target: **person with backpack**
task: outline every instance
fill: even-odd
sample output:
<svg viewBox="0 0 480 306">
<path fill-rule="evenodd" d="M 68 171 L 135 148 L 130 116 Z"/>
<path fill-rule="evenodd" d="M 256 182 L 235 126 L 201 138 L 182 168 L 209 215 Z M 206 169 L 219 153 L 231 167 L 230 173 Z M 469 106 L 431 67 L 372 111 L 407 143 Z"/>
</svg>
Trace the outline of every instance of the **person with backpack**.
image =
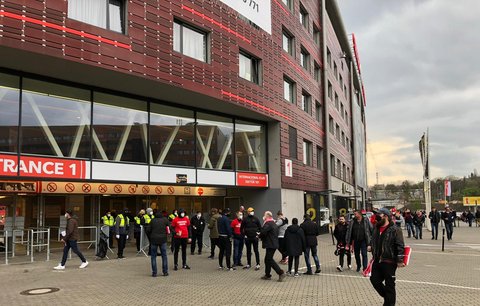
<svg viewBox="0 0 480 306">
<path fill-rule="evenodd" d="M 285 242 L 285 252 L 288 257 L 288 268 L 287 275 L 292 275 L 292 265 L 294 262 L 294 272 L 293 276 L 298 278 L 299 274 L 298 272 L 299 266 L 299 258 L 306 249 L 306 241 L 304 233 L 302 228 L 298 224 L 298 219 L 293 217 L 292 221 L 292 225 L 288 226 L 285 232 L 284 240 Z"/>
<path fill-rule="evenodd" d="M 261 224 L 258 218 L 254 214 L 254 210 L 251 206 L 247 210 L 248 216 L 242 220 L 241 229 L 242 236 L 243 234 L 245 238 L 245 242 L 247 253 L 247 265 L 243 268 L 248 270 L 251 266 L 252 248 L 255 254 L 256 264 L 255 269 L 257 272 L 260 268 L 259 242 L 259 236 L 261 228 Z"/>
<path fill-rule="evenodd" d="M 321 272 L 320 266 L 320 262 L 317 253 L 317 244 L 318 246 L 317 236 L 320 234 L 318 225 L 309 218 L 311 218 L 309 214 L 304 214 L 304 222 L 300 225 L 303 230 L 306 238 L 306 249 L 304 254 L 307 270 L 304 274 L 307 275 L 313 275 L 312 269 L 310 261 L 310 251 L 313 258 L 316 266 L 315 275 Z"/>
<path fill-rule="evenodd" d="M 284 238 L 285 232 L 288 226 L 288 219 L 283 215 L 284 214 L 280 211 L 277 212 L 277 217 L 276 224 L 279 228 L 279 237 L 278 235 L 279 241 L 279 249 L 278 249 L 282 256 L 282 258 L 280 262 L 282 264 L 287 264 L 288 260 L 288 257 L 286 253 L 285 247 L 285 243 Z"/>
</svg>

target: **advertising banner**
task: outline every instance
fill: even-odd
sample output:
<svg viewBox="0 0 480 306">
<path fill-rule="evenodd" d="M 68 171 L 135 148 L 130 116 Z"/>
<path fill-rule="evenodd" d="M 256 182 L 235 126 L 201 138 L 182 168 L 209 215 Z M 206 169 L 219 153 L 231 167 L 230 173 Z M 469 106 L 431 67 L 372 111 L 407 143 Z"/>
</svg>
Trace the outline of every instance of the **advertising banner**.
<svg viewBox="0 0 480 306">
<path fill-rule="evenodd" d="M 245 173 L 238 172 L 237 175 L 237 186 L 259 187 L 268 187 L 268 176 L 267 174 Z"/>
<path fill-rule="evenodd" d="M 463 205 L 466 206 L 475 206 L 480 205 L 480 196 L 470 196 L 468 197 L 463 197 Z"/>
<path fill-rule="evenodd" d="M 257 25 L 265 31 L 271 35 L 272 20 L 271 22 L 271 0 L 220 0 L 225 4 L 233 9 Z"/>
</svg>

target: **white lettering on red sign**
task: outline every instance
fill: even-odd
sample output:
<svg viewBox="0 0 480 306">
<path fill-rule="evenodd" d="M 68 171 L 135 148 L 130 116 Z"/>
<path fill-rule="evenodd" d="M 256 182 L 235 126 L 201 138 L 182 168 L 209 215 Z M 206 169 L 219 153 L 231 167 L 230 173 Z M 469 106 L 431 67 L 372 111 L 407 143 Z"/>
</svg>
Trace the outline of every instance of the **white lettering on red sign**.
<svg viewBox="0 0 480 306">
<path fill-rule="evenodd" d="M 267 187 L 268 185 L 268 175 L 264 174 L 241 173 L 240 173 L 237 173 L 237 185 L 240 186 L 261 187 Z"/>
<path fill-rule="evenodd" d="M 85 161 L 79 160 L 58 159 L 24 156 L 19 157 L 21 162 L 17 163 L 17 156 L 0 155 L 0 175 L 9 176 L 16 176 L 19 172 L 19 176 L 36 177 L 74 178 L 78 178 L 80 179 L 85 178 Z"/>
</svg>

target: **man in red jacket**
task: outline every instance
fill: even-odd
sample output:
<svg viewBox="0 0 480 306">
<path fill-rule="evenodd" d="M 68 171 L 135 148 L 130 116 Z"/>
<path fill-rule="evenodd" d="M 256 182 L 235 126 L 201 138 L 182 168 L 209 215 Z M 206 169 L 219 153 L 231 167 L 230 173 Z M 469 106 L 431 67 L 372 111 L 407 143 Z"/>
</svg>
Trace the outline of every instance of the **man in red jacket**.
<svg viewBox="0 0 480 306">
<path fill-rule="evenodd" d="M 173 219 L 172 223 L 172 227 L 174 230 L 174 270 L 177 271 L 178 269 L 178 254 L 181 245 L 182 251 L 182 269 L 190 269 L 186 262 L 186 253 L 187 243 L 190 242 L 190 220 L 186 215 L 184 210 L 180 208 L 178 216 Z"/>
</svg>

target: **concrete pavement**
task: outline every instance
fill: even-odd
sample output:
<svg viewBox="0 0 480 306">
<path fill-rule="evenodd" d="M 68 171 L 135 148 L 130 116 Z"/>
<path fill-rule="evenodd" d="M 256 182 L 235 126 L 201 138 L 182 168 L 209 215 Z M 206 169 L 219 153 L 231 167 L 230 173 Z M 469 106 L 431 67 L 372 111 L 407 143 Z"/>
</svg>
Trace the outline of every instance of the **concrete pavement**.
<svg viewBox="0 0 480 306">
<path fill-rule="evenodd" d="M 321 235 L 319 239 L 319 255 L 322 266 L 322 274 L 311 276 L 287 277 L 285 282 L 267 281 L 259 279 L 263 274 L 263 251 L 262 253 L 262 270 L 217 271 L 218 261 L 207 259 L 208 254 L 190 256 L 188 251 L 188 263 L 193 269 L 173 271 L 173 256 L 169 255 L 169 277 L 151 278 L 150 258 L 135 255 L 131 242 L 124 260 L 113 259 L 100 261 L 93 260 L 93 251 L 84 251 L 91 264 L 85 269 L 78 269 L 80 261 L 75 255 L 68 261 L 66 271 L 56 271 L 52 270 L 62 255 L 58 252 L 51 254 L 51 262 L 36 262 L 32 264 L 0 265 L 1 288 L 0 293 L 0 304 L 31 305 L 135 305 L 173 303 L 180 305 L 380 305 L 382 301 L 371 286 L 370 281 L 354 271 L 339 272 L 335 270 L 339 259 L 333 255 L 334 249 L 330 235 Z M 397 305 L 480 305 L 480 228 L 455 227 L 453 240 L 446 242 L 446 251 L 441 253 L 441 240 L 430 240 L 431 234 L 425 230 L 423 240 L 404 239 L 414 249 L 410 266 L 397 271 Z M 52 287 L 61 289 L 55 293 L 33 296 L 20 295 L 20 291 L 44 287 Z M 159 270 L 162 262 L 158 257 Z M 305 266 L 302 258 L 300 266 Z M 280 260 L 278 252 L 275 257 Z"/>
</svg>

